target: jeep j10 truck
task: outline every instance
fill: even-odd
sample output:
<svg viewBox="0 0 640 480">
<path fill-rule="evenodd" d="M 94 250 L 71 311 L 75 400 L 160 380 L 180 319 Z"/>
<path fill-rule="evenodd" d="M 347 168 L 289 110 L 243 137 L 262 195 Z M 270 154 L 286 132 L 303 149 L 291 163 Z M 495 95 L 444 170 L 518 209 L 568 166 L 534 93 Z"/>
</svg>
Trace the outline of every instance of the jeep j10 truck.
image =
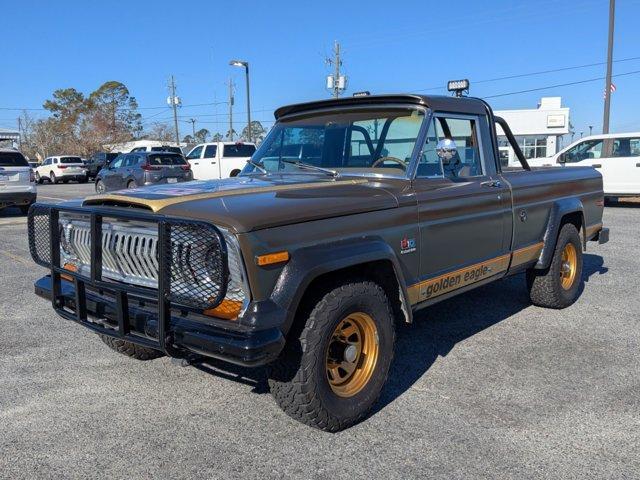
<svg viewBox="0 0 640 480">
<path fill-rule="evenodd" d="M 505 277 L 523 272 L 533 305 L 562 309 L 576 301 L 582 286 L 582 253 L 589 241 L 607 242 L 609 231 L 602 225 L 603 199 L 602 177 L 594 168 L 530 169 L 505 122 L 481 99 L 407 95 L 386 95 L 326 100 L 278 108 L 274 127 L 238 177 L 122 191 L 55 205 L 35 203 L 27 219 L 32 258 L 50 271 L 35 283 L 35 293 L 49 300 L 57 314 L 94 331 L 113 349 L 141 361 L 167 355 L 195 363 L 214 358 L 246 366 L 268 365 L 270 390 L 279 406 L 290 416 L 309 425 L 330 431 L 346 428 L 364 417 L 377 399 L 386 380 L 394 350 L 394 324 L 412 321 L 415 311 Z M 521 162 L 522 168 L 500 168 L 495 123 L 500 124 Z"/>
</svg>

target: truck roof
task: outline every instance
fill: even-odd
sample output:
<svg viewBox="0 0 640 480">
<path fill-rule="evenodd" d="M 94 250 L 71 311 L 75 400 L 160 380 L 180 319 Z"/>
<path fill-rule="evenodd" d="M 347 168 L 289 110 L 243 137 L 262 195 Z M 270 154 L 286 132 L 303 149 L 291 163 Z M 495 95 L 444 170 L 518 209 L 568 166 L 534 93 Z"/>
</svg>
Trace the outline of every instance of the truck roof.
<svg viewBox="0 0 640 480">
<path fill-rule="evenodd" d="M 281 107 L 275 110 L 274 115 L 276 119 L 292 114 L 321 109 L 334 108 L 339 108 L 347 106 L 358 106 L 394 104 L 410 104 L 421 105 L 436 110 L 457 113 L 467 113 L 482 114 L 486 113 L 486 104 L 483 100 L 472 97 L 456 97 L 409 94 L 385 94 L 338 98 L 294 104 Z"/>
</svg>

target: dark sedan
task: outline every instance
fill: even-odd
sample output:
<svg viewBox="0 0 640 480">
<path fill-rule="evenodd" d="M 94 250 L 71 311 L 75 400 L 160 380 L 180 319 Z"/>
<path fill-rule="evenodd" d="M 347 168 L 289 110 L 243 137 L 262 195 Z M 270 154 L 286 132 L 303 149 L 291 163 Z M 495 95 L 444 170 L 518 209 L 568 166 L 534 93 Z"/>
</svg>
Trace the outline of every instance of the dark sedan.
<svg viewBox="0 0 640 480">
<path fill-rule="evenodd" d="M 189 181 L 193 179 L 190 165 L 182 155 L 170 152 L 134 152 L 136 153 L 121 154 L 106 167 L 100 170 L 96 177 L 95 188 L 98 193 L 129 188 L 135 188 L 154 184 L 175 183 Z"/>
</svg>

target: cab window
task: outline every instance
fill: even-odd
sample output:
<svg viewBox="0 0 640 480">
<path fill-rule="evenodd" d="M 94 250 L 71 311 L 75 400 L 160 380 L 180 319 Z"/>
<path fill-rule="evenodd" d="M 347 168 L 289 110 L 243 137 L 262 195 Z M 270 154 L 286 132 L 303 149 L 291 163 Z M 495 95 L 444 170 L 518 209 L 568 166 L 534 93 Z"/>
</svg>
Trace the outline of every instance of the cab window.
<svg viewBox="0 0 640 480">
<path fill-rule="evenodd" d="M 189 159 L 199 159 L 201 155 L 203 147 L 201 146 L 197 146 L 199 147 L 196 147 L 188 154 L 186 158 Z"/>
<path fill-rule="evenodd" d="M 432 119 L 428 132 L 426 141 L 419 160 L 417 171 L 417 177 L 423 178 L 434 177 L 445 177 L 455 181 L 463 181 L 468 178 L 482 176 L 484 172 L 479 140 L 478 123 L 477 118 L 465 118 L 437 116 Z M 447 156 L 439 157 L 437 149 L 438 143 L 447 139 L 453 141 L 452 145 L 454 149 L 453 153 Z"/>
<path fill-rule="evenodd" d="M 636 157 L 640 156 L 640 138 L 618 138 L 613 141 L 612 157 Z"/>
<path fill-rule="evenodd" d="M 588 140 L 573 147 L 565 152 L 562 157 L 566 163 L 574 163 L 586 160 L 597 159 L 601 158 L 603 149 L 603 140 Z"/>
<path fill-rule="evenodd" d="M 215 158 L 217 150 L 217 146 L 215 145 L 207 145 L 205 149 L 204 156 L 203 158 Z"/>
</svg>

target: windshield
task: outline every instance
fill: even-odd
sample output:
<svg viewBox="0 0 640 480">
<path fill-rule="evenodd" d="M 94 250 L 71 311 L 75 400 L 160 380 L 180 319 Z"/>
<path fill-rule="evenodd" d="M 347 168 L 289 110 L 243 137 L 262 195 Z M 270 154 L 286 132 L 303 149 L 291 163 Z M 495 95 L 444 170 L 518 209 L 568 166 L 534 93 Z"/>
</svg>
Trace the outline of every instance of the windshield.
<svg viewBox="0 0 640 480">
<path fill-rule="evenodd" d="M 82 162 L 81 158 L 79 157 L 61 157 L 60 159 L 60 163 L 63 164 L 81 164 Z"/>
<path fill-rule="evenodd" d="M 0 152 L 0 167 L 28 167 L 29 164 L 22 154 L 18 152 Z"/>
<path fill-rule="evenodd" d="M 260 164 L 270 173 L 281 173 L 286 172 L 299 173 L 303 171 L 296 163 L 303 163 L 339 171 L 359 173 L 372 173 L 399 176 L 404 176 L 413 151 L 424 116 L 423 112 L 407 108 L 394 108 L 396 109 L 333 112 L 278 122 L 252 158 L 253 163 Z M 251 173 L 260 171 L 253 165 L 249 164 L 244 168 L 243 173 Z M 309 173 L 310 169 L 305 169 L 304 173 Z"/>
</svg>

